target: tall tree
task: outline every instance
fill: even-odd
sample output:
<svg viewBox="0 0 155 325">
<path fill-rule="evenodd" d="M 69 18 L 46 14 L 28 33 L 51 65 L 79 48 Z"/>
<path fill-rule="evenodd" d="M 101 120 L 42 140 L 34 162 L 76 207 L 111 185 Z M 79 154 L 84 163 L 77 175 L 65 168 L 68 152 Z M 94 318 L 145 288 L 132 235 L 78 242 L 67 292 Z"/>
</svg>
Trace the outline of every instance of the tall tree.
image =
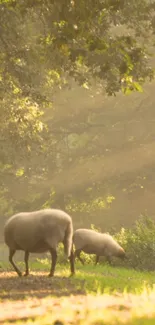
<svg viewBox="0 0 155 325">
<path fill-rule="evenodd" d="M 1 159 L 2 199 L 5 189 L 5 197 L 8 201 L 13 199 L 18 201 L 20 196 L 25 197 L 29 192 L 33 202 L 34 189 L 32 184 L 47 184 L 47 191 L 49 187 L 48 180 L 52 179 L 52 175 L 60 172 L 68 163 L 68 152 L 63 149 L 67 148 L 66 135 L 75 132 L 79 122 L 76 117 L 66 117 L 69 127 L 55 119 L 53 123 L 50 121 L 55 118 L 55 113 L 52 109 L 53 95 L 56 90 L 70 86 L 73 79 L 84 88 L 89 88 L 95 84 L 100 92 L 115 95 L 120 91 L 127 93 L 134 90 L 141 91 L 143 83 L 148 79 L 153 79 L 153 68 L 150 62 L 151 56 L 154 51 L 155 17 L 155 1 L 141 0 L 109 0 L 105 1 L 81 0 L 67 1 L 37 0 L 0 0 L 0 102 L 1 106 L 0 115 L 0 140 L 1 146 L 0 155 Z M 47 112 L 50 107 L 51 119 L 46 122 Z M 61 197 L 64 205 L 64 196 L 60 193 L 58 200 L 59 202 Z M 72 163 L 77 159 L 73 154 Z M 89 144 L 92 139 L 90 134 Z"/>
</svg>

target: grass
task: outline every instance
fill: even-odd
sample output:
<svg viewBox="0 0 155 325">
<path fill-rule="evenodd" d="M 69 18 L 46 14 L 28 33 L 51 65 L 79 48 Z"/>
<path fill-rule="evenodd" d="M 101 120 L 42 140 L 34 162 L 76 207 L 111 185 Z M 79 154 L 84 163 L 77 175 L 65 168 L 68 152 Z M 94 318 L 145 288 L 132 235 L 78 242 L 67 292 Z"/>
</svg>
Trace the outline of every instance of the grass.
<svg viewBox="0 0 155 325">
<path fill-rule="evenodd" d="M 48 259 L 37 260 L 31 261 L 30 267 L 31 273 L 29 277 L 25 278 L 18 278 L 8 263 L 3 264 L 0 274 L 0 323 L 8 325 L 10 321 L 19 325 L 24 323 L 36 325 L 39 324 L 45 325 L 52 324 L 59 325 L 66 324 L 79 325 L 126 324 L 126 325 L 133 324 L 137 325 L 142 324 L 154 324 L 155 320 L 155 272 L 142 272 L 131 269 L 112 267 L 108 265 L 97 265 L 99 266 L 88 265 L 82 266 L 78 261 L 76 264 L 76 274 L 74 278 L 69 278 L 69 264 L 57 264 L 56 268 L 55 277 L 49 279 L 47 276 L 50 265 Z M 24 263 L 18 263 L 20 269 L 24 269 Z"/>
</svg>

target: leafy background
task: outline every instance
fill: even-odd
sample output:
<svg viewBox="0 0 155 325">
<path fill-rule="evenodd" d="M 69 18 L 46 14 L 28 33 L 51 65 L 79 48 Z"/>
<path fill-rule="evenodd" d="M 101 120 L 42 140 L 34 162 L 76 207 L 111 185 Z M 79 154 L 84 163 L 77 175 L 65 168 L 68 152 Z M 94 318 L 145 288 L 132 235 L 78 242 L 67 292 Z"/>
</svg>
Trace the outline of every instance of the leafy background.
<svg viewBox="0 0 155 325">
<path fill-rule="evenodd" d="M 18 1 L 5 0 L 0 2 L 0 180 L 0 224 L 0 237 L 3 242 L 3 226 L 6 218 L 18 211 L 29 211 L 46 207 L 52 207 L 64 209 L 72 215 L 75 229 L 81 225 L 89 227 L 93 223 L 104 231 L 114 228 L 118 231 L 121 226 L 131 227 L 140 214 L 146 214 L 154 219 L 155 204 L 154 195 L 155 190 L 154 171 L 155 154 L 154 145 L 155 130 L 154 125 L 155 117 L 154 104 L 155 100 L 154 91 L 153 70 L 155 63 L 154 55 L 155 9 L 154 2 L 142 1 L 114 1 L 110 0 L 106 2 L 82 1 L 45 1 L 34 0 Z"/>
</svg>

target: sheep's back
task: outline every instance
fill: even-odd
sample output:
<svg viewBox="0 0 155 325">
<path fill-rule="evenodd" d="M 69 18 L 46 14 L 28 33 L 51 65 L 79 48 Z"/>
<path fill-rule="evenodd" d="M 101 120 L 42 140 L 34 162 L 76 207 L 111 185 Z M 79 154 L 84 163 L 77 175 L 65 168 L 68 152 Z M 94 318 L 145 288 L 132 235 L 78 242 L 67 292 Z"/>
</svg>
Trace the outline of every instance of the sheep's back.
<svg viewBox="0 0 155 325">
<path fill-rule="evenodd" d="M 109 234 L 103 233 L 102 236 L 102 240 L 105 244 L 105 251 L 106 255 L 114 255 L 118 253 L 118 252 L 121 248 L 121 247 L 115 239 L 110 235 Z"/>
<path fill-rule="evenodd" d="M 89 229 L 77 229 L 74 233 L 73 237 L 73 241 L 76 248 L 77 249 L 81 249 L 84 247 L 88 246 L 88 249 L 86 250 L 90 250 L 95 249 L 96 251 L 100 250 L 100 248 L 102 249 L 104 244 L 101 245 L 101 234 L 93 230 Z"/>
<path fill-rule="evenodd" d="M 37 243 L 43 244 L 43 242 L 45 246 L 45 240 L 49 237 L 53 243 L 54 248 L 58 243 L 58 242 L 62 240 L 67 227 L 71 220 L 70 216 L 64 212 L 60 210 L 50 209 L 41 210 L 32 212 L 25 212 L 17 214 L 11 217 L 7 222 L 4 229 L 4 236 L 6 244 L 11 248 L 27 250 L 31 251 L 35 247 L 37 247 Z"/>
<path fill-rule="evenodd" d="M 118 250 L 120 249 L 120 245 L 115 241 L 111 235 L 104 233 L 99 233 L 93 230 L 89 229 L 77 229 L 74 233 L 73 237 L 73 241 L 76 249 L 80 249 L 85 251 L 87 253 L 94 253 L 100 255 L 113 255 L 117 254 Z"/>
<path fill-rule="evenodd" d="M 4 232 L 5 243 L 11 248 L 18 249 L 23 249 L 25 250 L 35 245 L 36 243 L 41 237 L 42 236 L 41 225 L 38 219 L 36 221 L 33 217 L 26 213 L 21 213 L 14 216 L 8 220 L 7 224 L 5 225 Z"/>
</svg>

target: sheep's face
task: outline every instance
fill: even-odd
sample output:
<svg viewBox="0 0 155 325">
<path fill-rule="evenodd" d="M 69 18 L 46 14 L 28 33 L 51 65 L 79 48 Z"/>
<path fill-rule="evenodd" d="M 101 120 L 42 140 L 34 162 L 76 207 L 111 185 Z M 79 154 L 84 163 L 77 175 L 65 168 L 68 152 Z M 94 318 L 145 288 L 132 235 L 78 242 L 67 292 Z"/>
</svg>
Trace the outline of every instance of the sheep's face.
<svg viewBox="0 0 155 325">
<path fill-rule="evenodd" d="M 123 261 L 126 257 L 126 254 L 123 248 L 120 248 L 118 252 L 117 257 L 121 258 Z"/>
</svg>

